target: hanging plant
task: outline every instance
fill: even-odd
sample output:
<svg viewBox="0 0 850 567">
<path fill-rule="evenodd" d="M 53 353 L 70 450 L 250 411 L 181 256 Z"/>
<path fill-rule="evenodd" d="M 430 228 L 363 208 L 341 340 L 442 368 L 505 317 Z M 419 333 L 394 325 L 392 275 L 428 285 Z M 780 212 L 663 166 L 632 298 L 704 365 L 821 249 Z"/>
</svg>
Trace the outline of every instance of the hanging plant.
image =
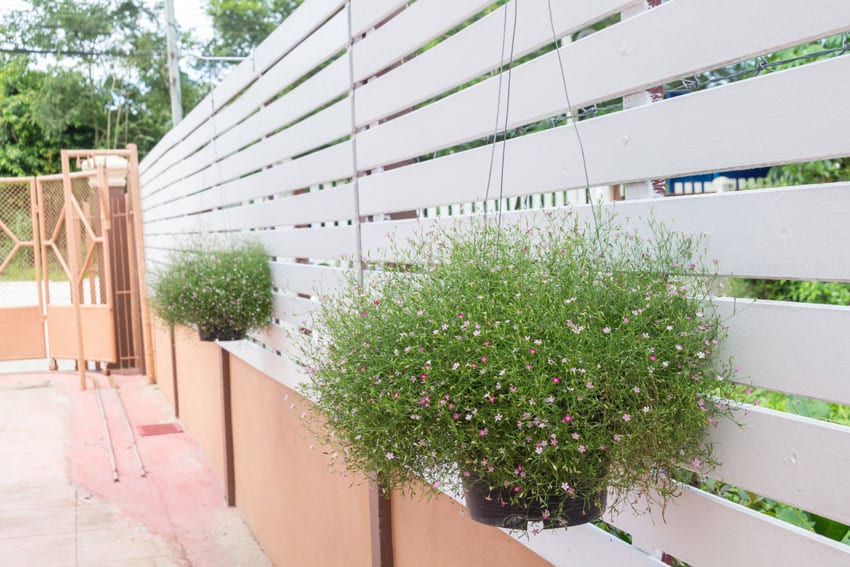
<svg viewBox="0 0 850 567">
<path fill-rule="evenodd" d="M 571 214 L 553 215 L 539 225 L 499 227 L 485 223 L 426 231 L 392 252 L 393 263 L 378 264 L 361 287 L 354 280 L 324 301 L 303 359 L 311 375 L 303 392 L 315 402 L 312 428 L 322 440 L 335 448 L 345 467 L 402 490 L 419 491 L 425 479 L 432 489 L 465 490 L 471 516 L 486 523 L 525 530 L 528 520 L 542 520 L 549 526 L 577 525 L 597 518 L 605 508 L 609 487 L 618 505 L 634 490 L 663 503 L 678 491 L 669 474 L 681 463 L 703 470 L 715 463 L 704 431 L 730 410 L 721 400 L 729 392 L 732 368 L 716 354 L 725 328 L 705 303 L 713 281 L 698 257 L 694 239 L 651 224 L 648 239 L 618 227 L 609 219 L 587 228 Z"/>
<path fill-rule="evenodd" d="M 152 305 L 157 315 L 168 324 L 192 326 L 198 330 L 201 340 L 238 340 L 244 338 L 249 330 L 266 326 L 270 321 L 273 306 L 272 281 L 268 253 L 259 241 L 242 239 L 207 243 L 193 242 L 187 248 L 171 252 L 164 268 L 155 273 L 152 282 Z"/>
</svg>

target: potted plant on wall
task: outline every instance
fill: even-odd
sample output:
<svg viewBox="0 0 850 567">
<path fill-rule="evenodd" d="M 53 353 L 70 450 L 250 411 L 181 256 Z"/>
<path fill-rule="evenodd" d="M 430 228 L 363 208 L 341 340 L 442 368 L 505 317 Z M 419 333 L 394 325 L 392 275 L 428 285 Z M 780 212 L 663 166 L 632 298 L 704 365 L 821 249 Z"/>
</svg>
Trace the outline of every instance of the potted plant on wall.
<svg viewBox="0 0 850 567">
<path fill-rule="evenodd" d="M 210 243 L 192 242 L 188 247 L 171 252 L 164 267 L 154 273 L 152 284 L 152 305 L 157 315 L 168 324 L 196 327 L 203 341 L 222 340 L 238 340 L 244 338 L 247 331 L 265 326 L 269 323 L 273 307 L 272 282 L 268 253 L 259 241 L 248 239 L 214 240 Z"/>
<path fill-rule="evenodd" d="M 569 213 L 529 227 L 485 224 L 427 231 L 393 252 L 393 259 L 359 285 L 353 282 L 325 300 L 304 353 L 310 377 L 304 389 L 320 419 L 310 423 L 322 440 L 335 448 L 345 467 L 402 490 L 464 489 L 471 517 L 486 524 L 525 529 L 528 521 L 543 521 L 546 526 L 578 525 L 598 518 L 605 509 L 609 487 L 620 504 L 632 490 L 663 502 L 677 491 L 669 473 L 681 463 L 702 469 L 714 463 L 704 429 L 731 410 L 720 401 L 729 390 L 730 365 L 717 357 L 717 347 L 724 334 L 719 318 L 703 305 L 712 284 L 695 255 L 695 240 L 653 224 L 650 239 L 617 227 L 610 219 L 586 227 Z"/>
</svg>

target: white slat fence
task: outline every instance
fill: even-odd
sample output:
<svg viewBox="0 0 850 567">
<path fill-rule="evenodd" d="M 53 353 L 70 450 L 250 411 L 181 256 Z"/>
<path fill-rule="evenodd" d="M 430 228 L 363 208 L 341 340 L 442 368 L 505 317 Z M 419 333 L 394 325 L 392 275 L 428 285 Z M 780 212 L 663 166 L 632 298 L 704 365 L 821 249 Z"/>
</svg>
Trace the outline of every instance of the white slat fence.
<svg viewBox="0 0 850 567">
<path fill-rule="evenodd" d="M 230 351 L 285 385 L 296 386 L 303 378 L 287 355 L 293 351 L 286 330 L 308 318 L 316 291 L 332 289 L 351 259 L 382 249 L 389 233 L 404 234 L 422 223 L 473 212 L 502 191 L 502 207 L 522 199 L 526 206 L 503 214 L 508 223 L 575 200 L 564 192 L 584 189 L 585 181 L 573 120 L 553 128 L 512 137 L 490 166 L 496 112 L 504 129 L 513 129 L 791 46 L 850 31 L 850 4 L 828 0 L 768 3 L 757 0 L 673 0 L 646 11 L 637 0 L 552 0 L 533 0 L 457 0 L 308 0 L 144 158 L 141 173 L 147 257 L 154 265 L 189 234 L 251 231 L 269 246 L 276 290 L 275 325 Z M 601 186 L 850 155 L 850 55 L 841 56 L 578 122 L 592 185 Z M 850 183 L 619 202 L 613 205 L 620 218 L 655 216 L 680 230 L 704 234 L 709 256 L 719 258 L 722 273 L 744 277 L 850 282 Z M 555 564 L 658 565 L 661 550 L 693 565 L 850 565 L 850 547 L 691 488 L 661 516 L 623 514 L 606 519 L 634 537 L 634 547 L 593 526 L 545 532 L 519 541 Z M 850 428 L 749 406 L 740 413 L 744 428 L 725 423 L 712 433 L 722 465 L 712 475 L 720 480 L 843 523 L 850 523 L 850 485 L 847 481 Z M 850 405 L 850 308 L 715 298 L 731 325 L 728 349 L 755 387 Z M 573 34 L 605 19 L 612 25 L 573 42 Z M 559 60 L 569 86 L 572 108 L 565 103 Z M 512 49 L 515 61 L 507 89 L 507 58 Z M 560 56 L 550 49 L 554 26 Z M 486 196 L 488 174 L 495 180 Z M 477 141 L 472 150 L 456 146 Z"/>
</svg>

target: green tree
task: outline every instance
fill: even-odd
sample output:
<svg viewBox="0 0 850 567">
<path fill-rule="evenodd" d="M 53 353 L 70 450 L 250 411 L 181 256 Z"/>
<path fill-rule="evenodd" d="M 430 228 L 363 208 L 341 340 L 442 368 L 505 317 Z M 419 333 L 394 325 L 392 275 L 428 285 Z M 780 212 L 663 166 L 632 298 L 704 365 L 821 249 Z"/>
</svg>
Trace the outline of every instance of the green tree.
<svg viewBox="0 0 850 567">
<path fill-rule="evenodd" d="M 3 139 L 4 146 L 14 142 L 24 124 L 38 126 L 32 134 L 51 149 L 42 151 L 29 142 L 17 152 L 7 147 L 0 148 L 3 153 L 40 155 L 42 160 L 54 161 L 60 147 L 121 147 L 127 143 L 137 143 L 142 155 L 154 145 L 170 127 L 170 103 L 165 59 L 166 53 L 161 14 L 144 4 L 125 0 L 29 0 L 30 10 L 9 13 L 0 23 L 0 43 L 5 51 L 17 54 L 0 62 L 11 73 L 29 72 L 32 83 L 11 85 L 4 97 L 15 93 L 15 111 L 19 127 Z M 185 76 L 181 78 L 184 106 L 190 109 L 201 98 L 203 88 L 195 81 Z M 26 173 L 33 173 L 32 165 L 18 159 Z M 12 104 L 12 100 L 1 103 L 4 107 Z"/>
<path fill-rule="evenodd" d="M 247 57 L 253 49 L 274 31 L 300 4 L 302 0 L 208 0 L 207 13 L 212 20 L 214 38 L 205 45 L 205 54 L 214 57 Z M 217 73 L 233 62 L 217 61 L 201 61 L 197 67 L 211 73 Z"/>
</svg>

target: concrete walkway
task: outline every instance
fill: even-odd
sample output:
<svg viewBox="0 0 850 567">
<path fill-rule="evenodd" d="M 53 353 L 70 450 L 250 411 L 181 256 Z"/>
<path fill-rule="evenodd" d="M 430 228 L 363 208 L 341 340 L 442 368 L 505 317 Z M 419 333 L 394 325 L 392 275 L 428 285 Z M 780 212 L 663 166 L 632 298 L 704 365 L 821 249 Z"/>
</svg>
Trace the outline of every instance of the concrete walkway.
<svg viewBox="0 0 850 567">
<path fill-rule="evenodd" d="M 143 377 L 112 376 L 117 388 L 113 389 L 103 376 L 92 375 L 98 384 L 111 437 L 119 480 L 115 482 L 95 388 L 79 391 L 77 374 L 57 373 L 0 375 L 0 562 L 4 567 L 127 566 L 262 566 L 271 565 L 235 509 L 226 507 L 221 483 L 195 441 L 185 432 L 141 437 L 137 426 L 173 422 L 168 406 L 155 385 L 149 385 Z M 122 401 L 132 425 L 132 437 L 121 408 Z M 131 447 L 136 439 L 142 467 Z"/>
</svg>

